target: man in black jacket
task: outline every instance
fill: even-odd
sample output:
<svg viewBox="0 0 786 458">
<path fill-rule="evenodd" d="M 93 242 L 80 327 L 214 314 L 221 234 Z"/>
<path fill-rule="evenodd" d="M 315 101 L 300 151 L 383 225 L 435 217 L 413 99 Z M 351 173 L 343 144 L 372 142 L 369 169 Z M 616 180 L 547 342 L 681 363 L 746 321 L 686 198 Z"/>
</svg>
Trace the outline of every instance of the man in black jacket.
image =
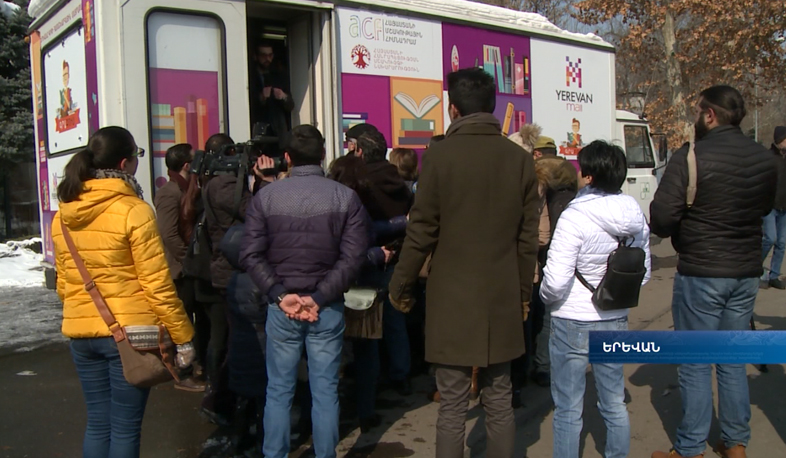
<svg viewBox="0 0 786 458">
<path fill-rule="evenodd" d="M 761 219 L 772 210 L 777 178 L 770 152 L 743 134 L 739 126 L 746 113 L 742 96 L 736 89 L 726 86 L 714 86 L 702 92 L 694 109 L 696 139 L 695 148 L 698 176 L 696 197 L 690 209 L 686 203 L 688 181 L 687 144 L 677 151 L 671 159 L 651 205 L 651 228 L 653 233 L 663 238 L 672 237 L 672 244 L 679 255 L 678 272 L 675 276 L 672 307 L 675 330 L 748 330 L 760 278 L 763 272 L 759 249 L 762 245 Z M 651 458 L 699 457 L 703 455 L 713 413 L 712 377 L 710 364 L 686 364 L 678 368 L 683 407 L 683 420 L 677 431 L 673 455 L 656 451 Z M 722 441 L 716 448 L 721 457 L 745 457 L 745 448 L 750 438 L 750 404 L 745 364 L 718 364 L 719 415 Z"/>
<path fill-rule="evenodd" d="M 782 290 L 786 289 L 786 282 L 780 279 L 781 268 L 786 250 L 786 126 L 777 126 L 774 133 L 774 142 L 771 147 L 775 161 L 778 174 L 778 182 L 775 197 L 774 209 L 764 218 L 763 231 L 764 237 L 762 259 L 766 259 L 770 249 L 773 249 L 770 271 L 765 273 L 762 279 L 761 286 L 766 288 L 771 286 Z"/>
</svg>

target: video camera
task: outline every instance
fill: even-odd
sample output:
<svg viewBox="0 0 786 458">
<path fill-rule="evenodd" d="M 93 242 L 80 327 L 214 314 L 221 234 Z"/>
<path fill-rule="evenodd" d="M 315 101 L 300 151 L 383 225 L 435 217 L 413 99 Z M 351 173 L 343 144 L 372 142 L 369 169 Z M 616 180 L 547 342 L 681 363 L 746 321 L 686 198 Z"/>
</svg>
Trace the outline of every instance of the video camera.
<svg viewBox="0 0 786 458">
<path fill-rule="evenodd" d="M 202 176 L 213 176 L 217 174 L 225 174 L 232 173 L 238 176 L 246 176 L 254 168 L 259 157 L 263 154 L 273 159 L 275 167 L 268 169 L 262 169 L 262 174 L 266 176 L 273 176 L 285 170 L 287 166 L 283 156 L 283 146 L 280 138 L 269 134 L 269 124 L 258 123 L 254 127 L 254 138 L 242 143 L 224 145 L 218 152 L 204 151 L 200 150 L 195 152 L 191 167 L 190 172 Z"/>
</svg>

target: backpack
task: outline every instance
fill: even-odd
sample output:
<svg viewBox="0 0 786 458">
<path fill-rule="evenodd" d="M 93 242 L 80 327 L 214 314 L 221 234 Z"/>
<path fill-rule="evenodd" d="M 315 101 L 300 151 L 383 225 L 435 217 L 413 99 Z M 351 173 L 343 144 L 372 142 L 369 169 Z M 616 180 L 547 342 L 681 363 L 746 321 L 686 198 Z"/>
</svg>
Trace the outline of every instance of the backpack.
<svg viewBox="0 0 786 458">
<path fill-rule="evenodd" d="M 647 255 L 641 247 L 632 247 L 633 239 L 623 238 L 618 238 L 619 245 L 608 257 L 606 272 L 596 288 L 589 284 L 576 268 L 575 275 L 582 284 L 592 292 L 592 302 L 599 309 L 605 311 L 625 309 L 638 306 L 641 285 L 646 273 L 645 261 Z"/>
</svg>

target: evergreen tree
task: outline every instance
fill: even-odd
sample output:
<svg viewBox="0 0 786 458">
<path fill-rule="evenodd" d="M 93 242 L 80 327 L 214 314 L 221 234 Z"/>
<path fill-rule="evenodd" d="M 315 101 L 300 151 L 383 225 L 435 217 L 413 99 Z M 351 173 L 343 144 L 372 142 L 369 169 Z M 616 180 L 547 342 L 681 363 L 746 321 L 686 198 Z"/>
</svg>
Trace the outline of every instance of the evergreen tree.
<svg viewBox="0 0 786 458">
<path fill-rule="evenodd" d="M 31 20 L 26 12 L 27 0 L 15 0 L 21 8 L 9 17 L 0 13 L 0 174 L 9 173 L 17 163 L 34 161 L 35 156 L 34 123 L 32 100 L 32 88 L 29 49 L 26 39 L 27 30 Z"/>
</svg>

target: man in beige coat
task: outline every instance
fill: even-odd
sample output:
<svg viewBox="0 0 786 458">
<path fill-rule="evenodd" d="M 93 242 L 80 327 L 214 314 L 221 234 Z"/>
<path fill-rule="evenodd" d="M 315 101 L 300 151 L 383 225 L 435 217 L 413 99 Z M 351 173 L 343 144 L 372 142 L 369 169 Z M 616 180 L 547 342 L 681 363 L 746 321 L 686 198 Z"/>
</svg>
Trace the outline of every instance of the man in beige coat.
<svg viewBox="0 0 786 458">
<path fill-rule="evenodd" d="M 427 256 L 433 252 L 427 289 L 426 360 L 436 365 L 437 388 L 441 394 L 437 432 L 436 454 L 438 458 L 463 458 L 466 419 L 473 366 L 480 367 L 481 400 L 486 411 L 487 453 L 488 458 L 512 458 L 515 430 L 511 398 L 510 362 L 524 352 L 523 320 L 530 298 L 538 245 L 538 190 L 532 156 L 522 153 L 521 148 L 501 135 L 501 123 L 493 116 L 496 94 L 493 78 L 480 69 L 466 69 L 448 75 L 449 110 L 452 121 L 445 140 L 430 148 L 424 162 L 405 242 L 389 288 L 393 305 L 405 311 L 411 308 L 413 287 Z"/>
</svg>

